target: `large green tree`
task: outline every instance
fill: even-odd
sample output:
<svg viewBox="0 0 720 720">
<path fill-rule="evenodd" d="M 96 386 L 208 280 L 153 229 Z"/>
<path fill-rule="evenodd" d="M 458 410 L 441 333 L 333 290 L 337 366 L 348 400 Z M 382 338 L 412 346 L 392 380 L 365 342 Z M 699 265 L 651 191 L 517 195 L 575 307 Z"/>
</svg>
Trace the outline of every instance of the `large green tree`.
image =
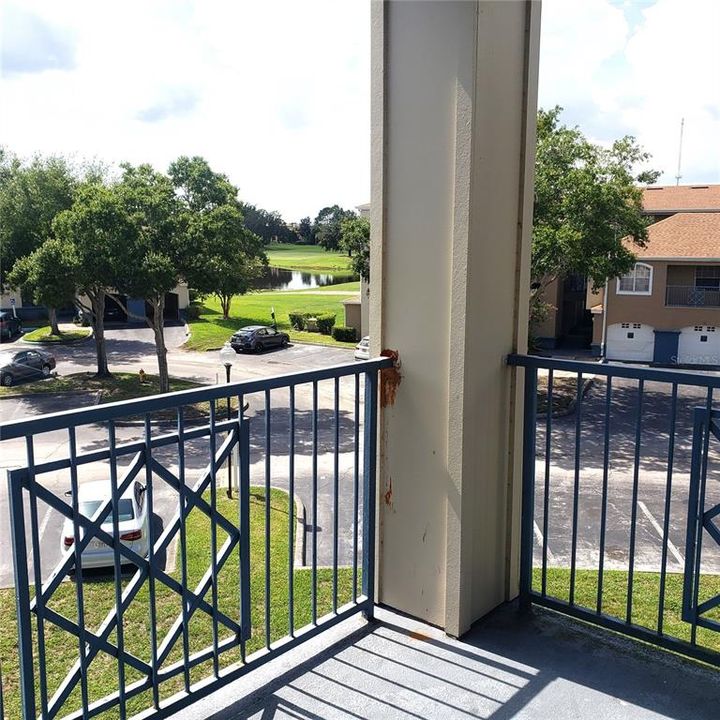
<svg viewBox="0 0 720 720">
<path fill-rule="evenodd" d="M 104 330 L 104 316 L 109 290 L 114 287 L 117 277 L 117 258 L 119 249 L 124 248 L 133 240 L 134 229 L 114 187 L 92 182 L 83 185 L 78 189 L 72 206 L 58 215 L 53 223 L 53 231 L 59 240 L 70 245 L 68 252 L 75 255 L 75 282 L 78 292 L 75 303 L 91 321 L 96 349 L 98 377 L 109 376 Z"/>
<path fill-rule="evenodd" d="M 60 335 L 56 309 L 75 302 L 77 290 L 77 274 L 78 264 L 74 245 L 54 238 L 46 241 L 31 253 L 17 260 L 8 276 L 8 283 L 11 287 L 20 288 L 24 296 L 31 297 L 35 304 L 47 306 L 51 331 L 55 335 Z"/>
<path fill-rule="evenodd" d="M 337 205 L 333 205 L 321 209 L 315 219 L 314 224 L 314 234 L 317 244 L 321 245 L 325 250 L 334 251 L 339 249 L 341 233 L 341 225 L 344 220 L 356 217 L 355 213 L 350 210 L 346 210 Z"/>
<path fill-rule="evenodd" d="M 606 147 L 590 142 L 577 127 L 569 128 L 560 122 L 561 107 L 538 111 L 534 215 L 531 272 L 537 298 L 541 297 L 542 289 L 555 279 L 572 274 L 584 275 L 596 288 L 602 286 L 608 278 L 618 277 L 629 270 L 635 262 L 635 255 L 622 241 L 628 236 L 640 248 L 646 243 L 648 219 L 643 214 L 641 185 L 654 182 L 658 176 L 656 171 L 639 170 L 650 158 L 631 136 L 625 136 Z"/>
<path fill-rule="evenodd" d="M 353 271 L 364 279 L 369 281 L 369 254 L 370 224 L 368 218 L 354 216 L 345 220 L 341 224 L 340 247 L 351 255 L 352 259 L 351 264 Z"/>
<path fill-rule="evenodd" d="M 67 160 L 61 156 L 35 157 L 27 163 L 4 151 L 0 176 L 0 285 L 6 283 L 8 274 L 19 259 L 32 253 L 53 236 L 52 225 L 56 215 L 71 206 L 77 183 L 77 173 Z"/>
</svg>

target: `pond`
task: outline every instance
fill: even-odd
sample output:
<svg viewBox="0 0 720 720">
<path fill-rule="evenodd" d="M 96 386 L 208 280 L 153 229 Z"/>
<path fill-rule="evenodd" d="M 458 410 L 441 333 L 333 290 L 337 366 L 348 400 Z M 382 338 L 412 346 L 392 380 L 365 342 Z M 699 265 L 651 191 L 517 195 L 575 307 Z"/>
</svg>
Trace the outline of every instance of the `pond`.
<svg viewBox="0 0 720 720">
<path fill-rule="evenodd" d="M 301 290 L 327 286 L 359 280 L 358 276 L 351 273 L 328 273 L 306 272 L 269 267 L 263 277 L 253 283 L 254 289 L 275 290 Z"/>
</svg>

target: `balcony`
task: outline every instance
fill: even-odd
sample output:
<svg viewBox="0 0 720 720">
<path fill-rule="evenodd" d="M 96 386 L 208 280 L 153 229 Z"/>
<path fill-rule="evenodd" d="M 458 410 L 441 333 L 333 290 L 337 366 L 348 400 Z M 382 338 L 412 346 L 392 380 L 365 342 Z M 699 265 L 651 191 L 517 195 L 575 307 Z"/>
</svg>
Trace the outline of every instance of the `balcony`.
<svg viewBox="0 0 720 720">
<path fill-rule="evenodd" d="M 522 544 L 520 605 L 502 605 L 458 641 L 424 623 L 375 605 L 375 471 L 379 373 L 393 364 L 383 359 L 64 412 L 0 425 L 3 448 L 25 449 L 25 466 L 9 471 L 9 506 L 15 589 L 5 589 L 2 712 L 5 718 L 130 716 L 191 718 L 280 717 L 560 717 L 715 717 L 720 675 L 679 655 L 720 666 L 720 536 L 713 521 L 720 511 L 717 468 L 720 461 L 720 415 L 714 403 L 720 378 L 710 375 L 511 356 L 510 365 L 523 368 L 525 384 Z M 147 557 L 122 540 L 118 501 L 136 481 L 143 483 L 151 529 Z M 89 516 L 78 501 L 84 481 L 107 478 L 108 500 Z M 40 542 L 44 527 L 66 518 L 71 543 Z M 111 565 L 100 572 L 83 567 L 95 543 L 111 553 Z M 50 440 L 54 452 L 37 456 L 42 440 Z M 563 412 L 538 414 L 538 403 Z M 13 595 L 17 613 L 10 612 L 8 593 Z M 561 397 L 574 399 L 570 414 Z"/>
<path fill-rule="evenodd" d="M 666 290 L 665 304 L 669 307 L 683 307 L 720 308 L 720 289 L 708 287 L 685 286 L 679 285 L 667 285 Z"/>
</svg>

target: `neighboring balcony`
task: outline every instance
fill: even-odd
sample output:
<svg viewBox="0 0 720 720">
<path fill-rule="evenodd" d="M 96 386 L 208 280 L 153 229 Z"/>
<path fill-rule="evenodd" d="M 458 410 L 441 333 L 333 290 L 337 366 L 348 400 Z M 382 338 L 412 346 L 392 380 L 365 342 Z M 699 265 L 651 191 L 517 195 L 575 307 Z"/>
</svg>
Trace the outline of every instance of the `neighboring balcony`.
<svg viewBox="0 0 720 720">
<path fill-rule="evenodd" d="M 666 297 L 665 304 L 669 307 L 701 307 L 716 308 L 720 307 L 720 288 L 688 286 L 678 285 L 668 285 L 666 288 Z"/>
</svg>

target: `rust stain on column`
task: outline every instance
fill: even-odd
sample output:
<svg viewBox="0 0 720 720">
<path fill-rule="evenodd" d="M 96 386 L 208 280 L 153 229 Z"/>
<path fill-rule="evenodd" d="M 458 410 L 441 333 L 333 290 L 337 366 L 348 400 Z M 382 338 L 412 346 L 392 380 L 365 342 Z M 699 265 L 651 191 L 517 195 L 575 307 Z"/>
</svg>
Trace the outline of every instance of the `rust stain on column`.
<svg viewBox="0 0 720 720">
<path fill-rule="evenodd" d="M 381 356 L 393 358 L 394 366 L 390 368 L 381 369 L 380 388 L 380 407 L 387 407 L 394 404 L 396 397 L 397 389 L 401 381 L 399 354 L 396 350 L 385 349 L 381 352 Z"/>
</svg>

